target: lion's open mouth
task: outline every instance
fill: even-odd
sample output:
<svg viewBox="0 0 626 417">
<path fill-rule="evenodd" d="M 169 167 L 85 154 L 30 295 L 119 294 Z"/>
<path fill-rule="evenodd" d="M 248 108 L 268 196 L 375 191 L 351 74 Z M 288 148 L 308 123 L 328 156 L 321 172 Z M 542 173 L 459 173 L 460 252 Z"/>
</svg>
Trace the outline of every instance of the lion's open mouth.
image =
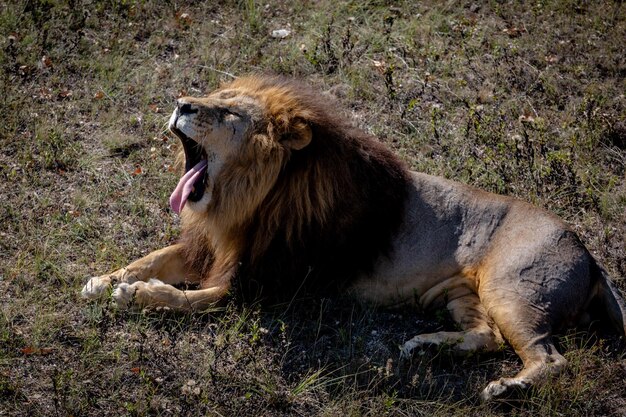
<svg viewBox="0 0 626 417">
<path fill-rule="evenodd" d="M 172 131 L 180 138 L 183 145 L 185 156 L 185 173 L 177 185 L 170 197 L 170 206 L 175 212 L 179 214 L 188 200 L 195 202 L 200 200 L 203 196 L 205 191 L 206 185 L 205 181 L 206 177 L 205 173 L 207 166 L 207 155 L 202 146 L 182 133 L 180 130 L 173 128 Z"/>
</svg>

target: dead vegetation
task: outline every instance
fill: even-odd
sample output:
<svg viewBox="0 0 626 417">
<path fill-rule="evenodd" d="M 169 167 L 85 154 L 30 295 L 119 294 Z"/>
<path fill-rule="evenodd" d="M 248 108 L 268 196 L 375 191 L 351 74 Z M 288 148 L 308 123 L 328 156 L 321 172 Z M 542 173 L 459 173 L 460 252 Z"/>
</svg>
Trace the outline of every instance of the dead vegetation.
<svg viewBox="0 0 626 417">
<path fill-rule="evenodd" d="M 164 128 L 175 97 L 203 94 L 232 76 L 252 72 L 280 73 L 304 78 L 349 110 L 358 125 L 374 133 L 403 156 L 413 168 L 462 181 L 496 192 L 511 194 L 552 210 L 569 221 L 623 290 L 626 273 L 626 63 L 625 59 L 626 9 L 621 1 L 455 2 L 259 2 L 250 0 L 177 4 L 172 2 L 12 0 L 0 4 L 0 100 L 2 104 L 0 135 L 0 415 L 464 415 L 626 415 L 626 361 L 623 342 L 580 330 L 561 338 L 562 349 L 571 365 L 565 374 L 520 401 L 483 405 L 475 394 L 496 374 L 513 374 L 520 364 L 507 348 L 496 354 L 453 359 L 445 352 L 428 352 L 405 364 L 398 363 L 398 344 L 416 333 L 451 326 L 445 313 L 422 315 L 411 311 L 376 311 L 338 299 L 304 299 L 285 307 L 231 306 L 199 316 L 176 315 L 167 312 L 119 313 L 109 307 L 82 302 L 77 295 L 86 277 L 114 269 L 178 238 L 177 219 L 166 203 L 177 178 L 171 168 L 178 143 Z M 285 39 L 270 36 L 278 28 L 290 31 Z"/>
</svg>

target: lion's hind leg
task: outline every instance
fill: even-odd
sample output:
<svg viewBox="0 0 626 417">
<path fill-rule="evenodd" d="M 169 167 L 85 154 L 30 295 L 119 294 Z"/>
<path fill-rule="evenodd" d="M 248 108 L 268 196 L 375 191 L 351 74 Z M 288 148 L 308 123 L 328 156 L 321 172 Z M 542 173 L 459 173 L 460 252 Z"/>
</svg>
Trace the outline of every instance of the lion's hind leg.
<svg viewBox="0 0 626 417">
<path fill-rule="evenodd" d="M 429 346 L 448 346 L 454 353 L 462 355 L 478 351 L 495 351 L 502 345 L 503 341 L 498 330 L 487 314 L 477 295 L 472 291 L 466 288 L 463 295 L 455 298 L 447 303 L 447 307 L 456 323 L 461 327 L 461 331 L 445 331 L 434 333 L 417 335 L 405 343 L 401 349 L 401 357 L 409 357 L 415 349 L 423 349 Z"/>
<path fill-rule="evenodd" d="M 522 360 L 523 368 L 518 374 L 510 378 L 503 378 L 490 382 L 481 394 L 481 399 L 487 401 L 499 397 L 507 396 L 514 391 L 525 390 L 539 383 L 544 382 L 552 375 L 557 375 L 567 366 L 567 361 L 557 350 L 552 340 L 552 326 L 547 317 L 545 312 L 530 304 L 524 299 L 517 297 L 506 296 L 501 293 L 499 298 L 496 293 L 490 293 L 482 299 L 489 312 L 505 338 Z"/>
<path fill-rule="evenodd" d="M 479 292 L 482 303 L 505 339 L 522 359 L 523 369 L 512 378 L 502 378 L 488 384 L 481 395 L 484 400 L 506 395 L 518 389 L 525 389 L 546 382 L 550 377 L 558 375 L 567 365 L 567 361 L 557 350 L 553 342 L 553 332 L 576 322 L 584 311 L 593 285 L 590 276 L 592 258 L 573 232 L 556 228 L 548 222 L 534 219 L 538 225 L 531 229 L 526 222 L 517 229 L 510 229 L 482 264 Z"/>
<path fill-rule="evenodd" d="M 545 381 L 549 376 L 559 374 L 567 365 L 567 361 L 556 349 L 549 334 L 529 342 L 529 345 L 515 349 L 522 359 L 524 367 L 516 376 L 509 378 L 503 378 L 490 382 L 481 394 L 481 399 L 485 401 L 510 393 L 513 389 L 522 390 L 528 389 L 531 386 L 539 381 Z"/>
</svg>

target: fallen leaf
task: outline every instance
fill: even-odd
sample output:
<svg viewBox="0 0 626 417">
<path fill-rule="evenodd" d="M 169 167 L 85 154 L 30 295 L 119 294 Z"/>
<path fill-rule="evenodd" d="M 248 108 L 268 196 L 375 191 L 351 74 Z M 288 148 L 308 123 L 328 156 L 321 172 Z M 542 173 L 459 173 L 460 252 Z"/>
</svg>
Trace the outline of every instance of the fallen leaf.
<svg viewBox="0 0 626 417">
<path fill-rule="evenodd" d="M 28 347 L 27 347 L 20 349 L 21 353 L 25 355 L 31 355 L 35 353 L 36 349 L 30 346 Z"/>
<path fill-rule="evenodd" d="M 74 93 L 70 90 L 64 89 L 58 93 L 58 96 L 62 99 L 68 98 L 72 96 L 73 94 Z"/>
<path fill-rule="evenodd" d="M 521 123 L 526 124 L 532 125 L 538 127 L 544 125 L 545 121 L 542 117 L 537 116 L 530 114 L 523 114 L 518 118 Z"/>
<path fill-rule="evenodd" d="M 512 27 L 503 29 L 502 32 L 512 38 L 518 37 L 522 35 L 522 34 L 526 32 L 526 29 L 522 27 L 523 28 L 521 28 L 514 26 Z"/>
<path fill-rule="evenodd" d="M 139 374 L 140 372 L 140 368 L 138 367 L 134 367 L 130 369 L 131 372 L 135 374 Z"/>
<path fill-rule="evenodd" d="M 519 121 L 523 123 L 532 123 L 535 121 L 535 117 L 533 115 L 529 114 L 519 115 Z"/>
<path fill-rule="evenodd" d="M 192 19 L 190 14 L 186 12 L 178 12 L 176 15 L 176 20 L 179 25 L 183 27 L 187 27 L 192 23 Z"/>
<path fill-rule="evenodd" d="M 52 61 L 49 57 L 44 55 L 41 60 L 42 63 L 44 67 L 49 68 L 51 68 L 53 65 Z"/>
<path fill-rule="evenodd" d="M 39 98 L 43 99 L 44 100 L 51 100 L 52 98 L 52 91 L 51 89 L 46 87 L 42 87 L 39 91 Z"/>
<path fill-rule="evenodd" d="M 53 348 L 36 348 L 31 346 L 27 346 L 27 347 L 20 349 L 20 352 L 25 355 L 47 355 L 53 352 Z"/>
<path fill-rule="evenodd" d="M 28 75 L 29 74 L 33 71 L 33 68 L 29 66 L 25 65 L 21 65 L 18 69 L 19 75 L 24 76 Z"/>
<path fill-rule="evenodd" d="M 559 59 L 556 55 L 548 55 L 544 58 L 547 63 L 552 64 L 556 63 L 560 60 Z"/>
<path fill-rule="evenodd" d="M 134 176 L 135 176 L 139 175 L 143 173 L 142 168 L 139 166 L 137 166 L 135 170 L 130 174 Z"/>
<path fill-rule="evenodd" d="M 384 61 L 372 60 L 372 64 L 374 67 L 380 74 L 384 74 L 384 73 L 387 68 L 387 63 Z"/>
</svg>

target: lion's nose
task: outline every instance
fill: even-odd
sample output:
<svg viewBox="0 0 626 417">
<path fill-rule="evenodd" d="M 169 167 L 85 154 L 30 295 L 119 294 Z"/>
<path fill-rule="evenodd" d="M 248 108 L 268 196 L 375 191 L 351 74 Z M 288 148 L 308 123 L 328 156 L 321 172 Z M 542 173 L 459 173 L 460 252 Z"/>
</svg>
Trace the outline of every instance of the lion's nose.
<svg viewBox="0 0 626 417">
<path fill-rule="evenodd" d="M 178 109 L 180 115 L 197 113 L 198 109 L 192 106 L 192 104 L 179 101 L 177 101 L 177 105 Z"/>
</svg>

